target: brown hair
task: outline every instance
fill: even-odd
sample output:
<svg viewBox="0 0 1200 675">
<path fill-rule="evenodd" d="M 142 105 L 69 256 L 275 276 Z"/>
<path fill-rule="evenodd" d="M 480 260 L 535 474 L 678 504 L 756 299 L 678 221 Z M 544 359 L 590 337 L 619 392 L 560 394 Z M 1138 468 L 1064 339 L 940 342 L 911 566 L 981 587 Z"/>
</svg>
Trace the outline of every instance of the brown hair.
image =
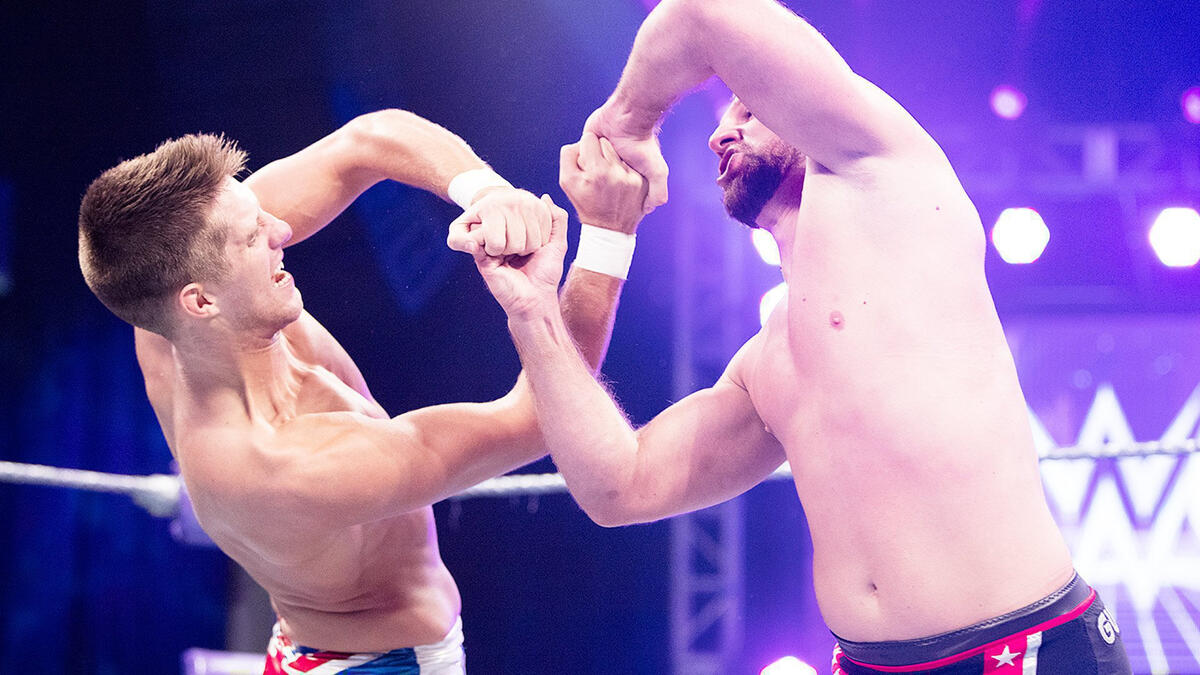
<svg viewBox="0 0 1200 675">
<path fill-rule="evenodd" d="M 154 152 L 129 159 L 104 172 L 88 187 L 81 204 L 79 219 L 79 261 L 85 280 L 97 297 L 117 316 L 134 325 L 167 336 L 171 329 L 166 306 L 172 295 L 190 282 L 219 279 L 229 272 L 223 253 L 226 231 L 222 224 L 209 222 L 208 215 L 226 177 L 237 175 L 245 167 L 246 155 L 233 141 L 215 135 L 189 135 L 160 144 Z"/>
</svg>

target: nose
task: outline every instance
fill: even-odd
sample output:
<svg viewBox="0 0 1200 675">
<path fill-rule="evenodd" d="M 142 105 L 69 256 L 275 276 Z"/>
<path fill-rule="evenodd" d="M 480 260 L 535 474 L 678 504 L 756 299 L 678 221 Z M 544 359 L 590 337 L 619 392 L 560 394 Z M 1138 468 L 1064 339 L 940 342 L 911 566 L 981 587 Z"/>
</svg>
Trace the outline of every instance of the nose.
<svg viewBox="0 0 1200 675">
<path fill-rule="evenodd" d="M 719 157 L 723 155 L 727 146 L 731 143 L 742 141 L 743 136 L 742 131 L 740 126 L 732 124 L 722 121 L 710 137 L 708 143 L 709 148 Z"/>
<path fill-rule="evenodd" d="M 292 229 L 288 223 L 273 216 L 268 216 L 272 219 L 271 232 L 271 244 L 272 248 L 281 248 L 290 241 L 293 235 Z"/>
</svg>

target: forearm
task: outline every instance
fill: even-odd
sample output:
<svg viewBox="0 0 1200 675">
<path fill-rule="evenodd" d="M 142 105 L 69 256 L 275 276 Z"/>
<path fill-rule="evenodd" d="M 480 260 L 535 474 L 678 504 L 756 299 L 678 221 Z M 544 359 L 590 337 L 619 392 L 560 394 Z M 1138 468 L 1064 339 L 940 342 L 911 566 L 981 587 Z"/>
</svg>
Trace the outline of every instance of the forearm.
<svg viewBox="0 0 1200 675">
<path fill-rule="evenodd" d="M 264 210 L 288 222 L 294 233 L 289 245 L 303 241 L 327 225 L 363 192 L 380 181 L 390 179 L 428 191 L 446 200 L 448 186 L 453 177 L 465 171 L 487 167 L 464 141 L 446 129 L 406 111 L 383 110 L 359 116 L 334 132 L 297 153 L 270 163 L 247 178 L 246 183 L 257 195 Z"/>
<path fill-rule="evenodd" d="M 614 496 L 626 494 L 625 487 L 636 468 L 638 449 L 637 435 L 604 388 L 593 378 L 575 346 L 556 304 L 546 302 L 547 310 L 535 316 L 518 318 L 510 317 L 509 326 L 531 387 L 543 438 L 574 497 L 591 518 L 602 525 L 620 521 L 620 505 L 613 503 Z"/>
<path fill-rule="evenodd" d="M 487 167 L 465 141 L 443 127 L 407 111 L 392 109 L 362 115 L 351 123 L 353 140 L 356 145 L 357 169 L 372 183 L 388 179 L 425 190 L 448 200 L 447 187 L 454 177 L 466 171 Z"/>
<path fill-rule="evenodd" d="M 577 352 L 576 360 L 582 358 L 589 380 L 599 371 L 608 347 L 623 280 L 587 270 L 572 268 L 562 289 L 560 299 L 562 306 L 562 329 L 566 334 L 564 343 Z M 521 421 L 510 434 L 511 442 L 488 453 L 491 457 L 483 458 L 487 466 L 481 468 L 485 478 L 502 473 L 545 456 L 547 444 L 540 430 L 528 373 L 523 371 L 514 387 L 500 402 L 511 408 L 507 418 Z"/>
<path fill-rule="evenodd" d="M 647 18 L 639 30 L 621 78 L 606 107 L 613 116 L 611 123 L 631 134 L 642 136 L 650 135 L 663 115 L 678 98 L 715 73 L 699 46 L 712 37 L 706 34 L 706 4 L 712 0 L 663 0 Z"/>
<path fill-rule="evenodd" d="M 661 115 L 678 97 L 712 74 L 721 79 L 768 128 L 821 164 L 838 172 L 862 158 L 893 154 L 899 151 L 929 153 L 929 139 L 905 111 L 885 94 L 852 72 L 846 62 L 814 27 L 775 0 L 664 0 L 648 17 L 638 35 L 617 89 L 599 113 L 601 130 L 636 137 L 648 137 Z"/>
<path fill-rule="evenodd" d="M 593 375 L 599 371 L 609 345 L 620 293 L 624 283 L 620 278 L 572 266 L 560 294 L 561 314 L 566 330 L 576 346 L 589 371 Z"/>
</svg>

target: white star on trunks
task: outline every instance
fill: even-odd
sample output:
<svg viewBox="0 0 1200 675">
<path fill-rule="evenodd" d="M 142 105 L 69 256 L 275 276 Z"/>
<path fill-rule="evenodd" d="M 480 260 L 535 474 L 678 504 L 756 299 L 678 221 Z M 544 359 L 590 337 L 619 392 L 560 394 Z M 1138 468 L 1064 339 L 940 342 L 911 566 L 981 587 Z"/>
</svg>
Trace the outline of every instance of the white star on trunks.
<svg viewBox="0 0 1200 675">
<path fill-rule="evenodd" d="M 997 660 L 996 669 L 1004 665 L 1015 666 L 1013 662 L 1015 658 L 1021 654 L 1021 652 L 1011 652 L 1007 644 L 1005 645 L 1004 650 L 1001 654 L 990 657 Z"/>
</svg>

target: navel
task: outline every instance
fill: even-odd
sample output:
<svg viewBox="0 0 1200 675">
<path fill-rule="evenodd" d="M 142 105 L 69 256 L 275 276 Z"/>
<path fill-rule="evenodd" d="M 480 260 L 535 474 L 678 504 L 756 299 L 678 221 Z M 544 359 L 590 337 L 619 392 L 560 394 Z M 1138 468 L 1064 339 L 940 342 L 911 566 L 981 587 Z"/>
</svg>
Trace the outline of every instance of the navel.
<svg viewBox="0 0 1200 675">
<path fill-rule="evenodd" d="M 842 330 L 845 326 L 845 320 L 843 314 L 839 311 L 835 310 L 830 315 L 829 320 L 830 326 L 837 330 Z"/>
</svg>

